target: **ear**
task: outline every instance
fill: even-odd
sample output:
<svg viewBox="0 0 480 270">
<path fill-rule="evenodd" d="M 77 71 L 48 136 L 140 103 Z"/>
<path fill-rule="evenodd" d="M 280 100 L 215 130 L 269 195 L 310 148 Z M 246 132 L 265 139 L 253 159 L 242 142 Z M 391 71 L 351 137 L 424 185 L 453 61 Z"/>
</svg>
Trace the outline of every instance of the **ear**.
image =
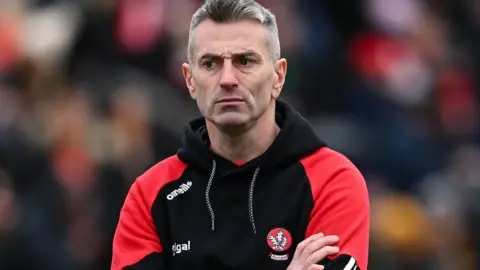
<svg viewBox="0 0 480 270">
<path fill-rule="evenodd" d="M 285 82 L 287 71 L 287 62 L 285 58 L 283 58 L 278 60 L 274 63 L 275 79 L 273 87 L 272 96 L 273 99 L 277 99 L 279 96 L 281 92 Z"/>
<path fill-rule="evenodd" d="M 187 87 L 189 91 L 191 98 L 195 100 L 196 98 L 196 93 L 195 89 L 194 80 L 192 76 L 192 72 L 191 67 L 189 64 L 185 63 L 182 66 L 182 71 L 186 84 Z"/>
</svg>

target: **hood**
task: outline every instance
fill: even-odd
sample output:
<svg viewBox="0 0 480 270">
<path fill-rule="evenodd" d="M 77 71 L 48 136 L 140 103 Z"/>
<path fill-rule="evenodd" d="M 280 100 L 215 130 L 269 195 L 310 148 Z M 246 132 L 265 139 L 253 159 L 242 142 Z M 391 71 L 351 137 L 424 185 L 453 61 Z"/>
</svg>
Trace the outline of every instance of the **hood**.
<svg viewBox="0 0 480 270">
<path fill-rule="evenodd" d="M 281 130 L 270 147 L 265 153 L 241 166 L 238 166 L 232 162 L 216 154 L 210 150 L 210 143 L 206 125 L 205 118 L 201 117 L 190 122 L 186 128 L 184 137 L 182 141 L 183 146 L 177 153 L 178 158 L 196 169 L 210 172 L 210 176 L 206 185 L 205 196 L 205 200 L 211 220 L 211 230 L 215 231 L 215 212 L 210 197 L 211 189 L 214 179 L 222 178 L 227 175 L 238 173 L 248 173 L 252 172 L 252 176 L 249 187 L 248 194 L 248 209 L 249 217 L 254 235 L 256 232 L 256 227 L 254 209 L 253 205 L 255 185 L 259 174 L 271 170 L 278 170 L 287 166 L 312 153 L 321 147 L 325 145 L 315 134 L 311 126 L 299 113 L 295 111 L 285 102 L 281 101 L 276 101 L 276 122 Z"/>
<path fill-rule="evenodd" d="M 184 162 L 199 169 L 211 172 L 214 160 L 216 163 L 216 175 L 220 177 L 227 174 L 236 173 L 243 171 L 252 171 L 261 166 L 262 171 L 283 167 L 295 162 L 302 158 L 307 156 L 319 148 L 325 146 L 325 143 L 317 137 L 310 124 L 296 111 L 287 103 L 279 100 L 278 100 L 276 102 L 276 123 L 281 129 L 273 143 L 265 153 L 241 166 L 237 166 L 232 162 L 216 154 L 210 150 L 210 143 L 204 117 L 200 117 L 191 121 L 185 129 L 185 134 L 182 142 L 182 146 L 177 153 L 178 157 Z"/>
</svg>

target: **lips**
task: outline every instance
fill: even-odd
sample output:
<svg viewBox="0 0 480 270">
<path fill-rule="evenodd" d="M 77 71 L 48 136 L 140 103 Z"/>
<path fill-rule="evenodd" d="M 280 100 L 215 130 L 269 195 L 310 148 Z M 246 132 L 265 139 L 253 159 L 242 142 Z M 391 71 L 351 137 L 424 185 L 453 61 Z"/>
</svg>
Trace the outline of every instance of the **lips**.
<svg viewBox="0 0 480 270">
<path fill-rule="evenodd" d="M 244 102 L 244 99 L 237 97 L 225 97 L 220 99 L 216 102 L 219 103 L 225 103 L 240 102 Z"/>
</svg>

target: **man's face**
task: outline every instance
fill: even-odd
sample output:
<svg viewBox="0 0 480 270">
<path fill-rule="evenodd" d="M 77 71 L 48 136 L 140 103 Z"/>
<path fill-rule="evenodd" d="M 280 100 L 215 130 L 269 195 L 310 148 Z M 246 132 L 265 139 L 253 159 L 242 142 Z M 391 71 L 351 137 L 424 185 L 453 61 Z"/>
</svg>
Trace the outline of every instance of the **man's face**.
<svg viewBox="0 0 480 270">
<path fill-rule="evenodd" d="M 232 23 L 218 23 L 208 20 L 201 23 L 195 31 L 194 51 L 191 65 L 183 64 L 183 72 L 191 97 L 196 100 L 200 111 L 205 118 L 216 125 L 224 127 L 240 126 L 253 123 L 271 106 L 279 95 L 284 82 L 286 71 L 286 63 L 285 59 L 274 61 L 270 58 L 267 43 L 266 31 L 260 23 L 248 20 Z"/>
</svg>

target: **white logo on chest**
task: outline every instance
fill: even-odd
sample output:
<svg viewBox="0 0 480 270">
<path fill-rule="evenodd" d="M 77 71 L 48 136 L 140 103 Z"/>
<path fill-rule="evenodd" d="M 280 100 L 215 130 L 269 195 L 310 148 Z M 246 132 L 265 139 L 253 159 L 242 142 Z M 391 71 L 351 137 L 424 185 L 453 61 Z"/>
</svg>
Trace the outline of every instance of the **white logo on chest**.
<svg viewBox="0 0 480 270">
<path fill-rule="evenodd" d="M 175 242 L 172 246 L 172 256 L 174 256 L 183 252 L 190 251 L 190 240 L 185 243 L 181 244 L 176 244 Z"/>
<path fill-rule="evenodd" d="M 168 200 L 172 200 L 179 195 L 184 193 L 188 191 L 192 185 L 192 183 L 191 181 L 187 181 L 189 182 L 183 184 L 178 188 L 173 191 L 166 196 L 166 197 Z"/>
</svg>

